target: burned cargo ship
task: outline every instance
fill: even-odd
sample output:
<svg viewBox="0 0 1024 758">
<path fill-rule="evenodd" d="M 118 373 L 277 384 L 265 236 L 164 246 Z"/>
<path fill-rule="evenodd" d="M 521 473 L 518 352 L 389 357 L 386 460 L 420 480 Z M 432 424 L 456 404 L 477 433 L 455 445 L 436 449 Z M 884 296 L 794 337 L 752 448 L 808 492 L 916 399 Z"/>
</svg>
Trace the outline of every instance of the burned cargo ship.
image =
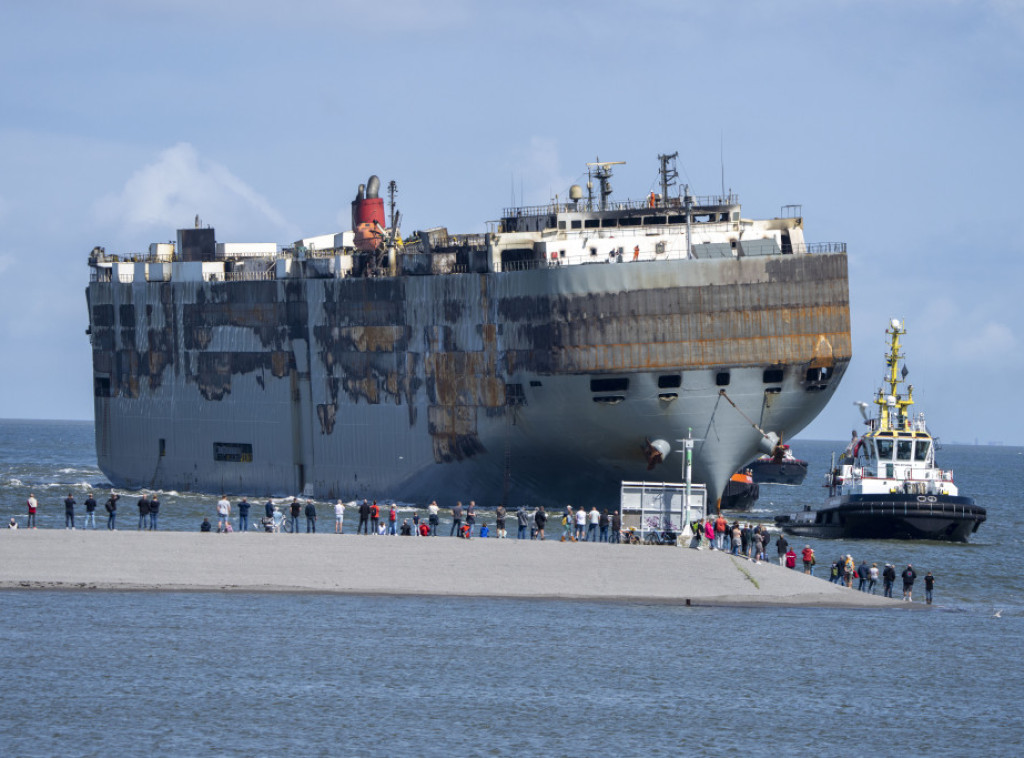
<svg viewBox="0 0 1024 758">
<path fill-rule="evenodd" d="M 622 480 L 677 480 L 681 470 L 677 439 L 696 437 L 693 470 L 715 503 L 733 472 L 753 456 L 794 435 L 823 409 L 851 359 L 846 248 L 843 243 L 807 243 L 800 206 L 786 206 L 776 219 L 746 220 L 736 195 L 697 197 L 675 183 L 674 156 L 659 156 L 661 191 L 638 201 L 612 202 L 609 163 L 590 164 L 587 187 L 571 186 L 567 201 L 507 209 L 486 233 L 454 235 L 439 227 L 402 238 L 392 193 L 390 220 L 375 176 L 352 203 L 352 230 L 300 240 L 293 245 L 218 242 L 213 227 L 179 229 L 176 243 L 151 244 L 148 254 L 116 255 L 94 248 L 87 296 L 93 357 L 96 445 L 99 466 L 114 485 L 255 495 L 304 493 L 317 498 L 387 497 L 415 503 L 473 498 L 483 504 L 613 504 Z"/>
</svg>

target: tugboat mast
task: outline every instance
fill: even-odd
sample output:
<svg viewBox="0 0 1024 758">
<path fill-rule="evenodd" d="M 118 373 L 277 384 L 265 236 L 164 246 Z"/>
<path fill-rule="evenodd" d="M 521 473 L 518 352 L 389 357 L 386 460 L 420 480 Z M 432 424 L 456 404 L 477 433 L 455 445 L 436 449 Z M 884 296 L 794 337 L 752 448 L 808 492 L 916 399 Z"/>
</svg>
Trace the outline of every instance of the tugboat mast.
<svg viewBox="0 0 1024 758">
<path fill-rule="evenodd" d="M 889 350 L 887 357 L 888 375 L 884 381 L 889 385 L 889 391 L 886 395 L 880 387 L 875 403 L 879 406 L 880 431 L 897 431 L 907 429 L 908 419 L 906 408 L 913 404 L 912 385 L 908 385 L 906 399 L 897 393 L 898 386 L 904 381 L 906 374 L 905 366 L 901 374 L 898 370 L 899 360 L 904 357 L 900 352 L 900 336 L 907 333 L 899 319 L 892 319 L 886 333 L 891 335 Z"/>
</svg>

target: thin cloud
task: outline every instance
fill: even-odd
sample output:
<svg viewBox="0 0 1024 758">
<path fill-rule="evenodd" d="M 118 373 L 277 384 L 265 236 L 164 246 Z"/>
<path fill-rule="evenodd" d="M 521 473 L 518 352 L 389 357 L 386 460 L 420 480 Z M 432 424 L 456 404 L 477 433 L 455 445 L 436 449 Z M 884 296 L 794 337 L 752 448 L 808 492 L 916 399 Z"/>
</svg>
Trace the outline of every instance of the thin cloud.
<svg viewBox="0 0 1024 758">
<path fill-rule="evenodd" d="M 97 201 L 94 211 L 101 224 L 125 227 L 128 232 L 151 230 L 163 235 L 169 230 L 191 224 L 195 216 L 234 235 L 273 234 L 289 239 L 295 235 L 295 230 L 266 199 L 222 165 L 202 159 L 191 144 L 179 143 L 161 153 L 155 162 L 143 167 L 129 178 L 120 193 L 105 196 Z"/>
</svg>

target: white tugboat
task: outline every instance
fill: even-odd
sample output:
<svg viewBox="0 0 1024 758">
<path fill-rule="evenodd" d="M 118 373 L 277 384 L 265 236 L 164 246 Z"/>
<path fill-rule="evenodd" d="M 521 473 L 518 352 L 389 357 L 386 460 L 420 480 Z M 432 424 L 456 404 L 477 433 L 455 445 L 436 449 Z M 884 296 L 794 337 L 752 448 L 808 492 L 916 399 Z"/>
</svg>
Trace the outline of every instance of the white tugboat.
<svg viewBox="0 0 1024 758">
<path fill-rule="evenodd" d="M 900 336 L 906 333 L 901 321 L 893 319 L 887 332 L 890 336 L 890 348 L 887 357 L 887 393 L 881 388 L 874 402 L 878 407 L 878 418 L 867 419 L 868 431 L 860 437 L 855 436 L 840 458 L 838 466 L 833 465 L 826 481 L 829 491 L 826 508 L 775 517 L 777 524 L 792 534 L 830 538 L 919 539 L 966 542 L 986 519 L 986 509 L 975 505 L 973 498 L 960 496 L 951 471 L 940 469 L 935 462 L 935 443 L 926 426 L 923 414 L 910 418 L 906 409 L 913 404 L 912 385 L 907 386 L 905 396 L 898 391 L 907 374 L 905 366 L 900 373 Z"/>
</svg>

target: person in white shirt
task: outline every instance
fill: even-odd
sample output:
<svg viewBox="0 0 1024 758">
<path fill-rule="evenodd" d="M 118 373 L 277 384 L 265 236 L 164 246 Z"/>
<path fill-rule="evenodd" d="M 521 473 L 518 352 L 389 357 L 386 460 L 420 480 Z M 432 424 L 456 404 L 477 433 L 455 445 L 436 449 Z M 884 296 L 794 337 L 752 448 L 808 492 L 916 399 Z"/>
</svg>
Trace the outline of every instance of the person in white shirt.
<svg viewBox="0 0 1024 758">
<path fill-rule="evenodd" d="M 598 542 L 598 526 L 600 519 L 600 513 L 595 505 L 592 508 L 588 515 L 589 517 L 589 521 L 587 535 L 587 541 Z"/>
<path fill-rule="evenodd" d="M 226 497 L 226 495 L 222 495 L 222 497 L 217 504 L 218 523 L 217 532 L 219 533 L 223 532 L 226 533 L 230 514 L 230 503 Z"/>
<path fill-rule="evenodd" d="M 342 501 L 338 500 L 334 507 L 336 520 L 335 521 L 335 533 L 339 534 L 343 534 L 344 505 Z"/>
<path fill-rule="evenodd" d="M 581 543 L 585 539 L 587 515 L 586 509 L 581 505 L 575 514 L 576 524 L 576 541 Z"/>
</svg>

